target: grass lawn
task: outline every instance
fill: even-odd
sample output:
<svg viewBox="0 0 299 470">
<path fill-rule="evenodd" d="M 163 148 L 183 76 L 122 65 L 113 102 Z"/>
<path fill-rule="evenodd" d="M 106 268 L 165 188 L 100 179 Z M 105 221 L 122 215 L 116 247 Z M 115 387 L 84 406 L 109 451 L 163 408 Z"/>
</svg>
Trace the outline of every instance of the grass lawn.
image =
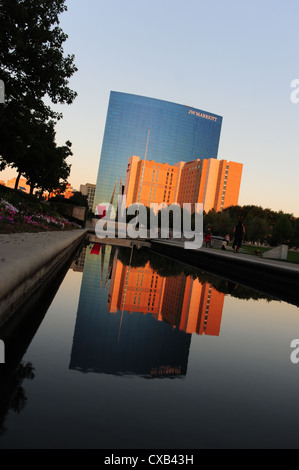
<svg viewBox="0 0 299 470">
<path fill-rule="evenodd" d="M 294 263 L 298 263 L 299 265 L 299 252 L 291 251 L 289 251 L 288 254 L 287 261 Z"/>
<path fill-rule="evenodd" d="M 249 245 L 244 245 L 241 249 L 241 253 L 248 254 L 250 254 L 256 256 L 255 250 L 256 251 L 260 251 L 261 255 L 265 252 L 270 250 L 272 248 L 266 247 L 261 247 Z M 283 260 L 293 263 L 299 263 L 299 252 L 289 250 L 287 260 Z"/>
<path fill-rule="evenodd" d="M 260 247 L 252 245 L 243 245 L 241 248 L 241 252 L 245 254 L 251 254 L 256 256 L 256 251 L 260 251 L 261 255 L 262 254 L 270 249 L 271 248 L 265 247 Z"/>
<path fill-rule="evenodd" d="M 244 244 L 241 248 L 240 253 L 248 254 L 250 255 L 257 256 L 255 252 L 260 250 L 261 255 L 265 252 L 270 250 L 272 248 L 266 247 L 262 247 L 251 245 L 246 245 Z M 289 250 L 287 260 L 283 260 L 288 262 L 293 263 L 299 264 L 299 252 L 297 251 L 293 251 Z M 232 248 L 232 242 L 228 245 Z"/>
</svg>

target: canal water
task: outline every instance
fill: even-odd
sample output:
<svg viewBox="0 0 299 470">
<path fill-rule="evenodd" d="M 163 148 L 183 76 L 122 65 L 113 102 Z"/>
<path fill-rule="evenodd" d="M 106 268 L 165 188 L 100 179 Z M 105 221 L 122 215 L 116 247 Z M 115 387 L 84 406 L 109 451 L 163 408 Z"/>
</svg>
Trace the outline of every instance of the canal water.
<svg viewBox="0 0 299 470">
<path fill-rule="evenodd" d="M 37 330 L 26 346 L 23 354 L 1 384 L 0 431 L 0 448 L 31 449 L 45 448 L 144 449 L 298 448 L 299 397 L 299 365 L 291 361 L 291 341 L 299 337 L 299 307 L 266 296 L 260 293 L 150 253 L 146 249 L 134 250 L 107 245 L 87 244 L 74 259 L 49 307 L 36 305 L 34 315 L 42 317 Z"/>
</svg>

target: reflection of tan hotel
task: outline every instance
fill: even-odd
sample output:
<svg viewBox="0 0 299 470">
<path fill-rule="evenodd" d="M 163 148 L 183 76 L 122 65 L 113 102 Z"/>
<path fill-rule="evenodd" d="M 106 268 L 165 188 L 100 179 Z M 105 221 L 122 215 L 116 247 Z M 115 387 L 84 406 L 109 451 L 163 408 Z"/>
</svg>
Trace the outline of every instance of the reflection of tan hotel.
<svg viewBox="0 0 299 470">
<path fill-rule="evenodd" d="M 128 162 L 125 190 L 127 206 L 135 202 L 139 202 L 147 206 L 151 203 L 160 203 L 164 202 L 168 204 L 177 203 L 181 205 L 188 202 L 193 204 L 202 202 L 206 212 L 212 209 L 219 211 L 232 205 L 237 205 L 238 201 L 241 179 L 243 165 L 239 163 L 222 160 L 212 159 L 196 160 L 189 162 L 179 162 L 174 165 L 152 161 L 141 160 L 136 156 L 132 156 Z"/>
<path fill-rule="evenodd" d="M 108 307 L 110 312 L 114 313 L 120 310 L 131 312 L 151 313 L 159 317 L 161 310 L 161 301 L 163 297 L 164 283 L 164 279 L 155 273 L 148 262 L 145 267 L 135 268 L 123 265 L 120 260 L 115 260 L 112 273 L 111 283 L 108 300 Z"/>
<path fill-rule="evenodd" d="M 191 276 L 187 277 L 181 274 L 180 276 L 167 278 L 165 288 L 162 309 L 163 320 L 176 326 L 187 333 L 192 333 L 212 335 L 219 335 L 224 301 L 224 294 L 219 292 L 208 283 L 202 284 L 197 279 L 193 280 Z"/>
<path fill-rule="evenodd" d="M 162 320 L 187 333 L 193 333 L 219 336 L 224 300 L 224 294 L 220 293 L 209 284 L 202 285 L 197 279 L 195 280 L 182 274 L 176 277 L 161 277 L 153 270 L 148 262 L 145 267 L 135 268 L 123 265 L 119 260 L 115 259 L 113 267 L 108 300 L 108 309 L 111 313 L 115 313 L 119 310 L 130 312 L 140 312 L 144 314 L 149 313 L 158 320 Z"/>
</svg>

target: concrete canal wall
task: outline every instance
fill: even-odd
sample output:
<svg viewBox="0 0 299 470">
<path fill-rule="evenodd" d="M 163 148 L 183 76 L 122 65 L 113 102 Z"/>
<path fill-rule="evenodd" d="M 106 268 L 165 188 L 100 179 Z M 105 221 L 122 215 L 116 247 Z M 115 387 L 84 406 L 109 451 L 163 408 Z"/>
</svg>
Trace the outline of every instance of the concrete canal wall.
<svg viewBox="0 0 299 470">
<path fill-rule="evenodd" d="M 47 283 L 51 278 L 53 279 L 58 271 L 67 263 L 85 238 L 87 231 L 86 229 L 79 229 L 62 232 L 55 231 L 51 232 L 6 234 L 0 234 L 0 328 L 8 322 L 9 322 L 15 311 L 21 307 L 27 300 Z"/>
</svg>

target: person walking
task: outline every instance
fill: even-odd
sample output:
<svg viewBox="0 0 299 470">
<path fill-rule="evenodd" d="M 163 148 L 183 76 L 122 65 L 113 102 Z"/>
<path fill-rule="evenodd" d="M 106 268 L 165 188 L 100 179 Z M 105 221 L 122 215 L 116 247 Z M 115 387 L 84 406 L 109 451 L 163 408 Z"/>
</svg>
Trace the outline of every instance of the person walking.
<svg viewBox="0 0 299 470">
<path fill-rule="evenodd" d="M 210 227 L 209 227 L 206 232 L 204 240 L 206 248 L 207 246 L 212 247 L 212 235 Z"/>
<path fill-rule="evenodd" d="M 243 241 L 245 236 L 245 228 L 242 222 L 242 220 L 239 220 L 238 224 L 235 226 L 234 231 L 234 238 L 233 245 L 234 253 L 239 253 Z"/>
</svg>

